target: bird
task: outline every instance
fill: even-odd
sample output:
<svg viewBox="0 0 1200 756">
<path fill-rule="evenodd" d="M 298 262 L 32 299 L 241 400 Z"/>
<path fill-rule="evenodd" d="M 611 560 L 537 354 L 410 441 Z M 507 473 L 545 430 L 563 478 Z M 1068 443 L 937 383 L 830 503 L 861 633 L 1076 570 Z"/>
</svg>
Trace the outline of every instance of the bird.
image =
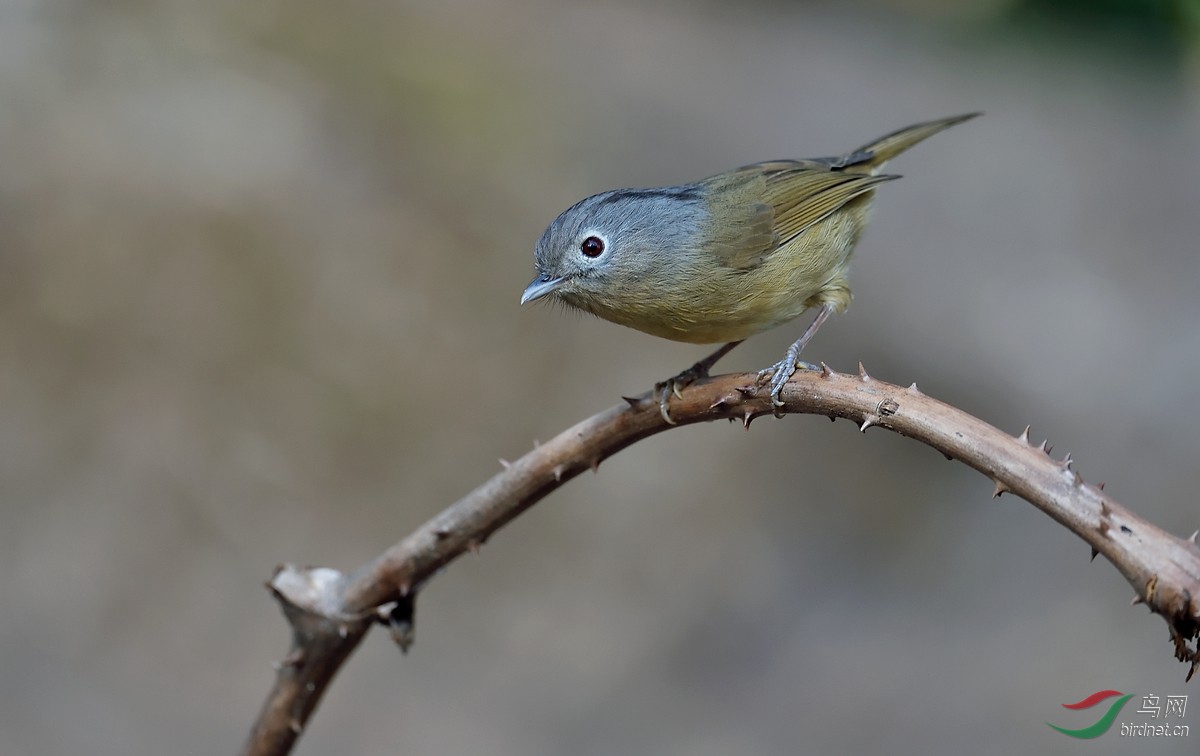
<svg viewBox="0 0 1200 756">
<path fill-rule="evenodd" d="M 794 320 L 807 310 L 815 310 L 815 317 L 779 361 L 758 373 L 758 385 L 769 385 L 773 406 L 781 406 L 780 391 L 800 364 L 799 355 L 828 317 L 845 309 L 852 299 L 848 276 L 851 255 L 868 221 L 876 187 L 901 177 L 881 172 L 891 159 L 934 134 L 980 115 L 970 113 L 918 123 L 886 135 L 839 156 L 758 162 L 684 185 L 605 191 L 583 199 L 558 215 L 539 238 L 535 251 L 536 276 L 522 293 L 521 304 L 547 298 L 648 334 L 680 342 L 724 345 L 689 368 L 655 386 L 661 416 L 670 424 L 669 400 L 692 382 L 708 376 L 715 363 L 746 338 Z"/>
</svg>

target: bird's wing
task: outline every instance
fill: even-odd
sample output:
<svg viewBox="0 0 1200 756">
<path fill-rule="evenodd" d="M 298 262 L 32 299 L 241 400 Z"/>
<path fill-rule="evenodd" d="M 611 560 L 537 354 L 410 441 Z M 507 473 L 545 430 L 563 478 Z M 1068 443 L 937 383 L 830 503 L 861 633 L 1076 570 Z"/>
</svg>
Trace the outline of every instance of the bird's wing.
<svg viewBox="0 0 1200 756">
<path fill-rule="evenodd" d="M 716 176 L 702 182 L 707 189 L 709 221 L 703 230 L 708 249 L 724 267 L 743 270 L 754 268 L 777 247 L 778 239 L 774 226 L 775 212 L 766 197 L 766 179 L 762 172 L 746 168 Z M 717 204 L 711 201 L 712 197 L 721 198 Z"/>
<path fill-rule="evenodd" d="M 892 175 L 871 175 L 827 169 L 814 171 L 805 160 L 800 167 L 794 167 L 784 160 L 761 165 L 766 177 L 766 198 L 775 211 L 775 230 L 782 244 L 828 216 L 856 197 L 869 191 L 879 184 L 900 177 Z"/>
<path fill-rule="evenodd" d="M 709 179 L 705 182 L 712 195 L 724 198 L 720 206 L 712 209 L 713 221 L 708 231 L 714 254 L 728 267 L 744 269 L 754 267 L 786 242 L 837 210 L 852 199 L 897 176 L 853 173 L 837 170 L 823 160 L 793 160 L 758 163 Z"/>
</svg>

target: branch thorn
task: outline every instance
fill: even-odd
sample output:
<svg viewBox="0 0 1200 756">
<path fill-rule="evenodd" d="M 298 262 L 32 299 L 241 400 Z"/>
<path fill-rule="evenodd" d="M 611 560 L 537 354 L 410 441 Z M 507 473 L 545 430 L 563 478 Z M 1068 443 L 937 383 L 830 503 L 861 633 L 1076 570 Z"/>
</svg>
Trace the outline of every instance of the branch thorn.
<svg viewBox="0 0 1200 756">
<path fill-rule="evenodd" d="M 297 648 L 289 652 L 281 661 L 272 665 L 277 669 L 284 667 L 298 667 L 302 665 L 306 657 L 305 650 Z"/>
</svg>

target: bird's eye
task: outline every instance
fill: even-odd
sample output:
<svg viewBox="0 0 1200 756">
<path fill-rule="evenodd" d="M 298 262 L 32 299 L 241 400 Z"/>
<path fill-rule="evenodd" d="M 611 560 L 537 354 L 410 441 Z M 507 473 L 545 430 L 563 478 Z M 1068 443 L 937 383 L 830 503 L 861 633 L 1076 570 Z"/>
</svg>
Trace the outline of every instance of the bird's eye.
<svg viewBox="0 0 1200 756">
<path fill-rule="evenodd" d="M 605 249 L 605 244 L 598 236 L 589 236 L 580 244 L 580 250 L 584 256 L 591 258 L 595 258 L 601 255 Z"/>
</svg>

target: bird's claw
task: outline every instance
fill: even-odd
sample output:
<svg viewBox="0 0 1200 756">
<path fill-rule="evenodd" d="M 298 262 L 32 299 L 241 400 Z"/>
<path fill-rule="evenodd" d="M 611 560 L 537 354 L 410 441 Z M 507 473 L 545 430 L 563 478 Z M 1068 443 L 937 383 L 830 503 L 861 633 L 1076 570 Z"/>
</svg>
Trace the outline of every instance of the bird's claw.
<svg viewBox="0 0 1200 756">
<path fill-rule="evenodd" d="M 819 370 L 819 367 L 807 362 L 800 361 L 789 355 L 773 365 L 758 372 L 757 385 L 761 386 L 769 383 L 771 400 L 774 407 L 781 407 L 785 404 L 779 397 L 783 388 L 797 369 L 810 370 Z"/>
<path fill-rule="evenodd" d="M 697 380 L 709 377 L 708 367 L 702 363 L 698 363 L 668 379 L 655 385 L 655 391 L 658 395 L 660 414 L 666 423 L 673 425 L 677 424 L 669 415 L 669 403 L 672 396 L 682 399 L 682 390 Z"/>
<path fill-rule="evenodd" d="M 784 403 L 778 398 L 783 386 L 795 371 L 795 365 L 784 359 L 767 368 L 759 371 L 756 382 L 759 386 L 769 384 L 772 406 L 779 407 Z"/>
<path fill-rule="evenodd" d="M 671 425 L 676 425 L 675 421 L 670 417 L 669 410 L 669 402 L 672 394 L 678 395 L 678 391 L 675 387 L 673 380 L 670 380 L 656 385 L 656 392 L 658 392 L 660 414 L 664 421 Z"/>
</svg>

